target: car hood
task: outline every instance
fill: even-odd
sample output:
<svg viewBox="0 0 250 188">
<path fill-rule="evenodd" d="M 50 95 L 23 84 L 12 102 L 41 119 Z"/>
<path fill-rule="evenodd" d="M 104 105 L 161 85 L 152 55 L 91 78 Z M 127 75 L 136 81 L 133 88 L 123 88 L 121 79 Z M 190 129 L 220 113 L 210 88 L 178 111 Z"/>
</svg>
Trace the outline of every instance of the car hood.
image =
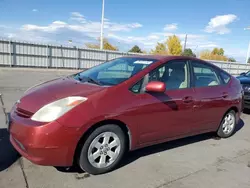
<svg viewBox="0 0 250 188">
<path fill-rule="evenodd" d="M 242 84 L 250 84 L 250 77 L 244 76 L 239 76 L 237 77 L 236 77 L 240 82 Z"/>
<path fill-rule="evenodd" d="M 81 96 L 86 97 L 92 94 L 100 91 L 107 88 L 108 87 L 104 87 L 85 82 L 86 83 L 82 83 L 78 81 L 68 77 L 64 77 L 66 78 L 61 78 L 42 83 L 42 84 L 37 85 L 28 90 L 23 97 L 19 100 L 17 104 L 17 108 L 22 109 L 29 112 L 34 113 L 39 110 L 39 109 L 45 105 L 57 100 L 67 97 L 72 96 Z"/>
</svg>

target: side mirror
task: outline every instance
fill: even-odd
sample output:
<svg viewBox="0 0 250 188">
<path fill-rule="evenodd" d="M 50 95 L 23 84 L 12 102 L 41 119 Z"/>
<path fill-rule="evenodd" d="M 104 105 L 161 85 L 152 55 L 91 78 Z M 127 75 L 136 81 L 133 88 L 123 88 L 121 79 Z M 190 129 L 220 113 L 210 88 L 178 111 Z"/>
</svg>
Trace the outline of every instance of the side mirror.
<svg viewBox="0 0 250 188">
<path fill-rule="evenodd" d="M 242 76 L 245 76 L 247 74 L 244 72 L 239 74 Z"/>
<path fill-rule="evenodd" d="M 162 82 L 158 81 L 153 81 L 149 82 L 146 86 L 146 92 L 156 92 L 161 93 L 165 92 L 166 88 L 166 84 Z"/>
</svg>

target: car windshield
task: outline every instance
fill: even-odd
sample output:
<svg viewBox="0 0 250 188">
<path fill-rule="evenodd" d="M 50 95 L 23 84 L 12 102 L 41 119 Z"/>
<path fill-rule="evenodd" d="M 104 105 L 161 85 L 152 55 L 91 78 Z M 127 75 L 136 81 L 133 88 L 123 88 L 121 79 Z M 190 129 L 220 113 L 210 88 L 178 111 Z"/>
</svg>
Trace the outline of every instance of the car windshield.
<svg viewBox="0 0 250 188">
<path fill-rule="evenodd" d="M 246 72 L 245 76 L 250 77 L 250 71 L 249 71 L 247 72 Z"/>
<path fill-rule="evenodd" d="M 106 85 L 111 86 L 116 85 L 127 80 L 131 77 L 139 72 L 151 64 L 157 61 L 156 59 L 152 59 L 140 57 L 121 57 L 101 64 L 89 69 L 74 75 L 73 74 L 74 79 L 78 80 L 82 82 L 89 82 L 100 85 Z"/>
</svg>

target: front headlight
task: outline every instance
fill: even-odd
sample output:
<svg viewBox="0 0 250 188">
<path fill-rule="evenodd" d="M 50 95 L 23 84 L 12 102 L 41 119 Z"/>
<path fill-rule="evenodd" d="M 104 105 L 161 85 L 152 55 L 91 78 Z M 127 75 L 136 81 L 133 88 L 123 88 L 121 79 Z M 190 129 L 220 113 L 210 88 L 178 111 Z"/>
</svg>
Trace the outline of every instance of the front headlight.
<svg viewBox="0 0 250 188">
<path fill-rule="evenodd" d="M 73 108 L 80 104 L 81 103 L 87 100 L 87 98 L 78 96 L 73 96 L 65 98 L 53 102 L 44 106 L 35 113 L 31 118 L 31 119 L 35 121 L 46 122 L 50 122 L 55 120 L 63 115 Z"/>
</svg>

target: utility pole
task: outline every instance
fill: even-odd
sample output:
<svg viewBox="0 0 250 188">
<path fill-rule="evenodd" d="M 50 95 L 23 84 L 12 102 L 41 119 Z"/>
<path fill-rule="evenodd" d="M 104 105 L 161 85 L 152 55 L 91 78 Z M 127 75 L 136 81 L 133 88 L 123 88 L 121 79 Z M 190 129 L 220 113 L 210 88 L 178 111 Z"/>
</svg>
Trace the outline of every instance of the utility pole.
<svg viewBox="0 0 250 188">
<path fill-rule="evenodd" d="M 247 49 L 246 59 L 246 63 L 248 63 L 249 56 L 250 50 L 250 42 L 249 40 L 248 51 Z M 244 30 L 250 30 L 249 26 L 248 28 L 244 28 Z"/>
<path fill-rule="evenodd" d="M 184 50 L 182 51 L 185 51 L 186 47 L 187 39 L 187 35 L 186 33 L 184 45 Z"/>
<path fill-rule="evenodd" d="M 246 57 L 246 63 L 248 63 L 249 56 L 250 50 L 250 40 L 249 43 Z"/>
<path fill-rule="evenodd" d="M 102 51 L 103 47 L 103 34 L 104 20 L 104 8 L 105 0 L 102 0 L 102 13 L 101 24 L 101 28 L 100 43 L 100 48 Z"/>
</svg>

